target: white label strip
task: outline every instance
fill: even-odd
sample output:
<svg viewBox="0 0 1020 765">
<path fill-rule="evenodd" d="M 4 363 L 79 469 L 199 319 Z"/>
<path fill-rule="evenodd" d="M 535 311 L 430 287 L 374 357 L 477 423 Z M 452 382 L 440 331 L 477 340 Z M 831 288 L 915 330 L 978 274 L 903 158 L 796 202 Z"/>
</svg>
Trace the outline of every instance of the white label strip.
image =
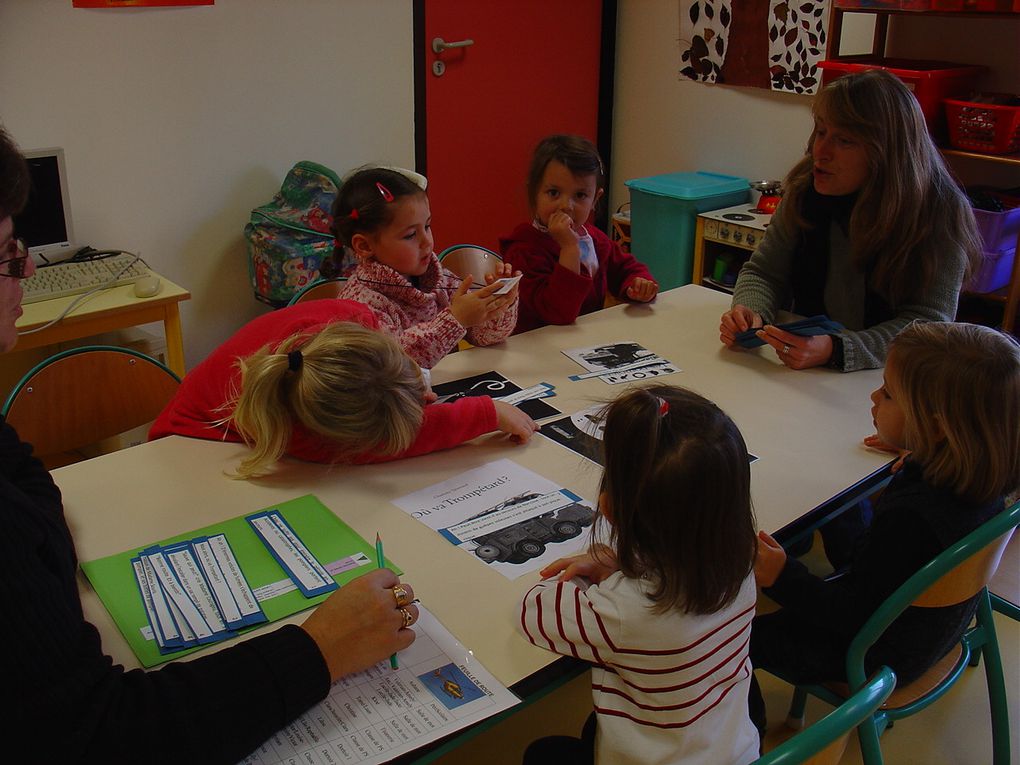
<svg viewBox="0 0 1020 765">
<path fill-rule="evenodd" d="M 279 530 L 301 554 L 305 558 L 325 584 L 335 584 L 330 575 L 314 555 L 307 548 L 302 541 L 292 530 L 279 513 L 273 512 L 268 516 Z"/>
<path fill-rule="evenodd" d="M 262 602 L 297 589 L 297 587 L 291 579 L 286 579 L 264 585 L 255 590 L 254 594 L 258 601 Z M 365 565 L 376 565 L 373 561 L 364 554 L 359 552 L 352 556 L 325 565 L 327 572 L 333 575 Z"/>
<path fill-rule="evenodd" d="M 324 585 L 326 581 L 325 575 L 318 571 L 274 520 L 271 515 L 267 515 L 250 519 L 259 531 L 265 541 L 273 550 L 282 564 L 300 583 L 306 590 L 313 590 Z"/>
<path fill-rule="evenodd" d="M 132 566 L 143 602 L 149 623 L 152 627 L 150 630 L 150 636 L 145 639 L 155 639 L 160 648 L 164 648 L 166 644 L 164 639 L 158 628 L 159 621 L 155 611 L 152 595 L 140 560 L 135 559 L 131 561 Z"/>
<path fill-rule="evenodd" d="M 609 375 L 621 372 L 640 368 L 654 364 L 669 363 L 657 355 L 650 355 L 630 364 L 624 365 L 611 369 L 598 370 L 581 374 L 571 375 L 568 379 L 576 381 Z"/>
<path fill-rule="evenodd" d="M 199 611 L 206 622 L 214 632 L 224 632 L 227 628 L 217 605 L 199 568 L 197 561 L 188 547 L 166 552 L 167 560 L 173 568 L 182 587 Z"/>
<path fill-rule="evenodd" d="M 151 562 L 161 585 L 181 614 L 188 625 L 195 634 L 199 640 L 211 637 L 213 633 L 195 604 L 184 590 L 174 575 L 161 552 L 155 552 L 146 556 Z"/>
<path fill-rule="evenodd" d="M 247 617 L 261 612 L 261 609 L 249 584 L 243 574 L 225 535 L 221 534 L 209 538 L 208 542 L 218 564 L 226 577 L 227 583 L 242 615 Z"/>
<path fill-rule="evenodd" d="M 549 397 L 555 395 L 553 391 L 553 386 L 547 383 L 539 383 L 539 384 L 505 396 L 500 397 L 496 399 L 512 405 L 528 400 Z"/>
<path fill-rule="evenodd" d="M 186 646 L 192 646 L 198 642 L 195 634 L 188 624 L 183 614 L 171 598 L 167 598 L 167 603 L 172 616 L 180 631 L 181 635 L 182 644 Z M 159 582 L 158 585 L 166 598 L 166 593 Z"/>
<path fill-rule="evenodd" d="M 181 635 L 175 622 L 151 564 L 146 555 L 140 555 L 140 561 L 149 591 L 152 597 L 158 621 L 157 627 L 167 642 L 177 642 L 181 641 Z"/>
<path fill-rule="evenodd" d="M 214 596 L 218 607 L 228 625 L 240 623 L 242 618 L 235 599 L 207 539 L 193 543 L 193 548 Z"/>
</svg>

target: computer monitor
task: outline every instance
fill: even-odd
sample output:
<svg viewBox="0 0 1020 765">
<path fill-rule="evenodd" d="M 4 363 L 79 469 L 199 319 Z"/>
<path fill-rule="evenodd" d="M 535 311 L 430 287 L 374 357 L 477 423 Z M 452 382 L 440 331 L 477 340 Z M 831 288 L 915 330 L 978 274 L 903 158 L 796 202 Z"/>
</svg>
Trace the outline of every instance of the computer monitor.
<svg viewBox="0 0 1020 765">
<path fill-rule="evenodd" d="M 29 166 L 31 181 L 31 189 L 26 207 L 19 215 L 14 216 L 15 234 L 25 242 L 36 263 L 59 261 L 71 256 L 77 248 L 74 242 L 64 154 L 62 148 L 49 148 L 23 152 Z"/>
</svg>

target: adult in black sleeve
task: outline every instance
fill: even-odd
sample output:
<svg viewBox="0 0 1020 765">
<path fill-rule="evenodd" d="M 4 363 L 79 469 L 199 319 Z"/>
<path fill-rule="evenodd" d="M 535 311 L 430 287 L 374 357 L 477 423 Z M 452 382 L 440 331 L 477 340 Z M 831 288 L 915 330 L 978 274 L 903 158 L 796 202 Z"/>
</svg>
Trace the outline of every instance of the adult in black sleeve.
<svg viewBox="0 0 1020 765">
<path fill-rule="evenodd" d="M 103 652 L 98 630 L 85 620 L 77 586 L 77 559 L 72 538 L 64 518 L 60 492 L 47 471 L 9 425 L 0 421 L 0 608 L 5 623 L 0 633 L 0 671 L 8 704 L 3 725 L 6 758 L 12 762 L 140 762 L 235 763 L 327 694 L 332 680 L 366 668 L 410 644 L 416 635 L 404 626 L 401 605 L 418 619 L 411 586 L 393 592 L 400 580 L 386 569 L 370 572 L 335 592 L 301 625 L 286 625 L 193 661 L 169 664 L 158 671 L 126 670 Z M 36 270 L 22 243 L 15 239 L 12 216 L 24 207 L 30 181 L 24 159 L 5 131 L 0 127 L 0 353 L 10 350 L 17 341 L 15 322 L 21 314 L 22 280 Z"/>
</svg>

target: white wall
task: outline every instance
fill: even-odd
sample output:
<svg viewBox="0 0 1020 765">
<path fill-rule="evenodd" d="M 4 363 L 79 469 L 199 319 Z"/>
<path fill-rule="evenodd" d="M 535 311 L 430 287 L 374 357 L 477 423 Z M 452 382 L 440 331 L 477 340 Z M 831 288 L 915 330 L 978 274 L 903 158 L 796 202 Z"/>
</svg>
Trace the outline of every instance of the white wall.
<svg viewBox="0 0 1020 765">
<path fill-rule="evenodd" d="M 618 20 L 616 97 L 614 111 L 613 187 L 610 191 L 611 210 L 629 199 L 624 180 L 669 172 L 705 170 L 746 177 L 781 179 L 803 152 L 812 126 L 809 97 L 792 94 L 773 93 L 762 89 L 703 84 L 680 78 L 679 0 L 620 0 Z"/>
<path fill-rule="evenodd" d="M 372 160 L 413 166 L 413 94 L 411 0 L 216 0 L 215 5 L 188 8 L 91 10 L 73 9 L 70 0 L 3 0 L 0 4 L 0 120 L 24 149 L 61 146 L 66 154 L 76 237 L 79 242 L 140 252 L 152 267 L 192 291 L 192 300 L 181 304 L 189 369 L 245 321 L 267 308 L 252 298 L 242 231 L 251 209 L 270 200 L 292 163 L 306 158 L 341 172 Z"/>
<path fill-rule="evenodd" d="M 804 151 L 811 127 L 810 97 L 769 92 L 761 89 L 696 83 L 679 77 L 679 0 L 620 0 L 618 19 L 616 98 L 614 110 L 613 183 L 609 196 L 612 211 L 629 198 L 624 180 L 667 172 L 706 170 L 754 178 L 782 178 Z M 1016 92 L 1020 89 L 1020 20 L 908 16 L 894 18 L 890 25 L 890 49 L 898 57 L 932 59 L 986 65 L 990 71 L 979 83 L 980 89 Z M 966 184 L 980 182 L 1003 186 L 1016 185 L 1015 170 L 1006 165 L 954 158 L 950 163 Z M 869 14 L 844 15 L 841 54 L 848 55 L 870 51 L 875 16 Z"/>
</svg>

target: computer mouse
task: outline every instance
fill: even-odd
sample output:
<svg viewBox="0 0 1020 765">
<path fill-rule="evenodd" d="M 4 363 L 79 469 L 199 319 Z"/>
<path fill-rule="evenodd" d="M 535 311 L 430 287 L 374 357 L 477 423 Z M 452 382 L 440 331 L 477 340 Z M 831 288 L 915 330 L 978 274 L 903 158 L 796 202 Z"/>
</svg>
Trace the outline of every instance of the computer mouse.
<svg viewBox="0 0 1020 765">
<path fill-rule="evenodd" d="M 134 295 L 140 298 L 151 297 L 159 293 L 162 287 L 161 279 L 155 275 L 151 274 L 138 278 L 134 283 Z"/>
</svg>

